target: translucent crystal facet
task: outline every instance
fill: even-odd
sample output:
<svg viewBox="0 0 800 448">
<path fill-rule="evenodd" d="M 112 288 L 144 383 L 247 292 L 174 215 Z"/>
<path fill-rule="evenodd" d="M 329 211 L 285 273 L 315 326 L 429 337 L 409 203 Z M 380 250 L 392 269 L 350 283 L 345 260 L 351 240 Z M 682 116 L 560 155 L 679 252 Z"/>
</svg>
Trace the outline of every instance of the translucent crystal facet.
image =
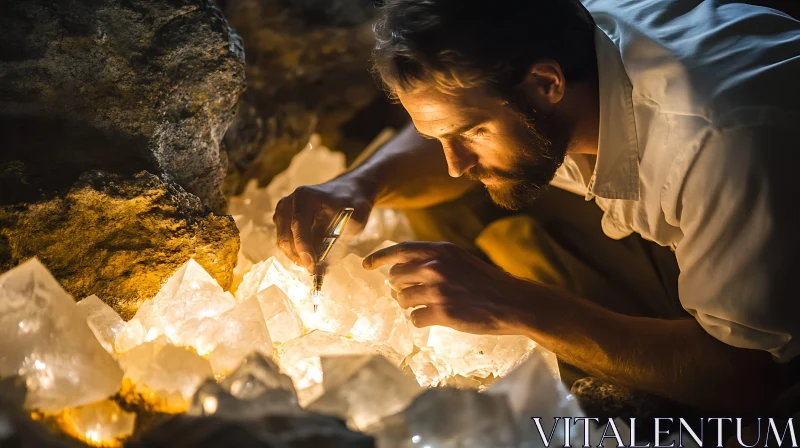
<svg viewBox="0 0 800 448">
<path fill-rule="evenodd" d="M 53 412 L 101 400 L 118 392 L 123 373 L 113 358 L 103 348 L 87 324 L 85 316 L 78 308 L 73 298 L 61 288 L 59 284 L 38 260 L 31 259 L 0 276 L 0 345 L 3 353 L 0 357 L 0 377 L 19 375 L 25 379 L 28 390 L 25 403 L 25 408 Z"/>
<path fill-rule="evenodd" d="M 439 359 L 444 360 L 452 369 L 454 374 L 469 377 L 485 378 L 490 375 L 502 376 L 515 366 L 537 345 L 525 336 L 508 336 L 474 335 L 461 332 L 445 327 L 435 326 L 430 329 L 428 340 L 428 345 Z"/>
<path fill-rule="evenodd" d="M 103 446 L 118 444 L 120 440 L 132 435 L 134 428 L 136 414 L 124 411 L 116 402 L 109 399 L 66 410 L 61 414 L 61 424 L 67 433 L 73 434 L 90 445 Z"/>
<path fill-rule="evenodd" d="M 305 405 L 320 395 L 322 391 L 321 386 L 323 376 L 320 356 L 362 354 L 381 354 L 385 356 L 395 365 L 399 365 L 402 361 L 403 357 L 387 347 L 381 347 L 347 338 L 340 335 L 326 332 L 319 330 L 315 330 L 280 346 L 278 350 L 278 358 L 281 366 L 285 373 L 291 377 L 296 388 L 301 405 Z"/>
<path fill-rule="evenodd" d="M 197 388 L 205 379 L 213 376 L 209 362 L 198 355 L 182 347 L 176 347 L 172 345 L 167 345 L 157 350 L 157 351 L 142 373 L 139 382 L 147 388 L 166 400 L 170 409 L 185 409 Z"/>
<path fill-rule="evenodd" d="M 541 348 L 533 351 L 526 361 L 493 384 L 486 390 L 487 394 L 506 397 L 516 420 L 522 431 L 522 440 L 527 443 L 541 440 L 535 426 L 530 424 L 530 418 L 534 416 L 541 417 L 541 422 L 553 422 L 554 417 L 575 416 L 583 416 L 582 412 L 576 401 L 567 392 L 561 382 L 554 374 L 547 358 L 548 353 L 543 354 Z M 554 442 L 555 446 L 563 446 L 565 441 L 557 439 L 563 434 L 558 434 Z"/>
<path fill-rule="evenodd" d="M 215 279 L 208 274 L 198 263 L 191 258 L 173 275 L 154 298 L 145 302 L 134 316 L 134 320 L 141 322 L 145 331 L 145 340 L 152 340 L 161 335 L 166 335 L 173 344 L 191 346 L 193 341 L 182 329 L 184 324 L 195 319 L 199 321 L 205 318 L 213 318 L 234 307 L 236 301 L 230 293 L 224 292 Z"/>
<path fill-rule="evenodd" d="M 121 333 L 125 327 L 125 323 L 117 313 L 110 307 L 103 302 L 95 295 L 91 295 L 78 302 L 77 306 L 86 316 L 87 324 L 103 347 L 108 352 L 114 356 L 114 346 L 117 335 Z"/>
<path fill-rule="evenodd" d="M 273 344 L 266 326 L 258 299 L 253 297 L 237 305 L 217 318 L 213 334 L 217 344 L 210 354 L 209 361 L 215 374 L 226 374 L 235 368 L 250 354 L 256 352 L 271 358 L 273 354 Z"/>
<path fill-rule="evenodd" d="M 278 366 L 270 359 L 258 353 L 253 353 L 245 359 L 243 363 L 230 375 L 226 377 L 222 384 L 224 388 L 234 396 L 241 399 L 254 399 L 268 390 L 284 390 L 291 396 L 297 397 L 291 378 L 281 373 Z"/>
<path fill-rule="evenodd" d="M 417 446 L 473 448 L 485 447 L 502 448 L 518 448 L 520 439 L 516 422 L 512 419 L 510 408 L 505 396 L 486 395 L 473 390 L 463 390 L 448 388 L 434 388 L 427 390 L 420 395 L 400 414 L 387 419 L 387 423 L 378 435 L 380 446 Z"/>
<path fill-rule="evenodd" d="M 363 430 L 387 416 L 403 410 L 422 390 L 414 377 L 403 373 L 394 365 L 381 356 L 371 355 L 353 355 L 345 356 L 321 357 L 324 394 L 316 401 L 309 406 L 309 410 L 337 415 L 347 421 L 352 428 Z"/>
<path fill-rule="evenodd" d="M 277 286 L 277 285 L 273 285 L 257 293 L 256 297 L 260 305 L 270 335 L 274 343 L 280 344 L 297 337 L 303 334 L 304 329 L 304 325 L 293 304 L 285 293 Z"/>
</svg>

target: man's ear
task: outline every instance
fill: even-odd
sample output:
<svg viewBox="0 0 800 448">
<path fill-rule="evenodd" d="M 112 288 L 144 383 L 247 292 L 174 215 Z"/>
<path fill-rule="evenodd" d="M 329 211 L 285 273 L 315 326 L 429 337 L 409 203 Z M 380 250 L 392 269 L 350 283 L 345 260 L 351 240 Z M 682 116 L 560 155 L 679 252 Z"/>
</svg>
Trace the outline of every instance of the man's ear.
<svg viewBox="0 0 800 448">
<path fill-rule="evenodd" d="M 548 59 L 544 59 L 536 62 L 531 66 L 525 78 L 520 86 L 529 100 L 536 110 L 546 113 L 551 111 L 556 104 L 563 98 L 565 91 L 566 83 L 563 72 L 558 62 Z"/>
</svg>

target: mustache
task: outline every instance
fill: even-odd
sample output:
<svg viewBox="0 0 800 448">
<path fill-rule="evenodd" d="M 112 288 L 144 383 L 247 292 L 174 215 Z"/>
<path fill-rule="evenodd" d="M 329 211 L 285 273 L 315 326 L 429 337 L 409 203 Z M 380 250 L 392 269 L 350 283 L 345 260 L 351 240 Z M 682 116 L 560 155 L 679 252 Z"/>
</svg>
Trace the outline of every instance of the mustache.
<svg viewBox="0 0 800 448">
<path fill-rule="evenodd" d="M 490 169 L 478 166 L 474 166 L 464 173 L 465 177 L 470 180 L 479 181 L 486 178 L 494 178 L 504 180 L 513 180 L 519 177 L 519 175 L 514 175 L 505 171 Z"/>
</svg>

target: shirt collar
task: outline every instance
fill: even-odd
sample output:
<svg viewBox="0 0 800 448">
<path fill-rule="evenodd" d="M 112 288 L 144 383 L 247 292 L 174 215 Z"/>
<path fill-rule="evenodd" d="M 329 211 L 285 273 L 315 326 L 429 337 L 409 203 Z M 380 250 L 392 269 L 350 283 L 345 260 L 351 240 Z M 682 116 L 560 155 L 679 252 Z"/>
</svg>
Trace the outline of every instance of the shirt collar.
<svg viewBox="0 0 800 448">
<path fill-rule="evenodd" d="M 639 153 L 632 99 L 632 85 L 622 62 L 620 51 L 608 35 L 598 27 L 595 33 L 595 42 L 597 57 L 600 115 L 599 125 L 598 148 L 594 171 L 588 185 L 587 201 L 595 196 L 611 199 L 639 200 Z"/>
</svg>

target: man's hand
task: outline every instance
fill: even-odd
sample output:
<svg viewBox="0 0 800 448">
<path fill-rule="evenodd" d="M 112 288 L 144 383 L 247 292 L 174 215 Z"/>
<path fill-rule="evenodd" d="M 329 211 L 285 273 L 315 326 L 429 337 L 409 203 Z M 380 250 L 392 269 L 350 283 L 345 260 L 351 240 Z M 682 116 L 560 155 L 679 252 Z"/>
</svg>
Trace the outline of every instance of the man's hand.
<svg viewBox="0 0 800 448">
<path fill-rule="evenodd" d="M 375 252 L 364 259 L 363 268 L 372 270 L 384 265 L 391 265 L 388 278 L 392 288 L 398 292 L 397 301 L 404 308 L 421 307 L 412 311 L 411 318 L 415 326 L 443 325 L 465 332 L 477 334 L 524 334 L 523 323 L 531 313 L 532 300 L 538 291 L 537 285 L 511 276 L 503 271 L 486 263 L 451 243 L 414 242 L 404 242 Z"/>
<path fill-rule="evenodd" d="M 349 207 L 354 208 L 354 212 L 345 230 L 347 234 L 356 234 L 363 229 L 374 205 L 374 186 L 347 176 L 343 176 L 319 185 L 298 187 L 292 194 L 281 199 L 277 204 L 273 219 L 277 229 L 277 243 L 281 250 L 294 262 L 312 271 L 317 245 L 325 238 L 323 234 L 336 214 L 344 208 Z"/>
</svg>

